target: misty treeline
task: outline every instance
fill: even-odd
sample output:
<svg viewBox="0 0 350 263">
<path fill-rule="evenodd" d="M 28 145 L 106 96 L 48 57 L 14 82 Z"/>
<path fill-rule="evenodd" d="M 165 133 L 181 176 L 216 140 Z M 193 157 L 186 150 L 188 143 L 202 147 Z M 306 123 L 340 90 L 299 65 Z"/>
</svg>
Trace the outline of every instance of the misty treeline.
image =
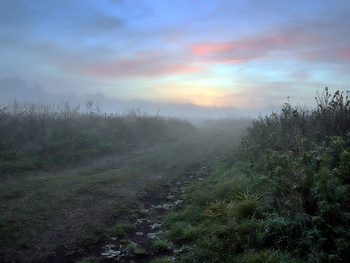
<svg viewBox="0 0 350 263">
<path fill-rule="evenodd" d="M 260 116 L 244 133 L 240 145 L 231 150 L 220 160 L 213 173 L 204 183 L 199 183 L 191 188 L 190 201 L 191 205 L 180 211 L 173 214 L 168 218 L 169 236 L 171 240 L 185 244 L 185 252 L 177 262 L 335 262 L 349 262 L 350 252 L 350 106 L 349 93 L 338 91 L 331 95 L 327 89 L 316 97 L 317 106 L 313 109 L 285 104 L 280 111 L 267 116 Z"/>
<path fill-rule="evenodd" d="M 156 142 L 174 140 L 195 129 L 189 122 L 173 118 L 163 118 L 157 115 L 151 115 L 138 109 L 133 109 L 124 114 L 102 114 L 97 104 L 92 101 L 86 101 L 84 110 L 79 106 L 72 106 L 68 103 L 48 104 L 39 104 L 27 102 L 21 103 L 15 100 L 6 106 L 2 106 L 0 110 L 0 173 L 5 173 L 17 171 L 31 170 L 65 164 L 70 162 L 103 155 L 123 152 L 142 144 L 148 144 Z"/>
</svg>

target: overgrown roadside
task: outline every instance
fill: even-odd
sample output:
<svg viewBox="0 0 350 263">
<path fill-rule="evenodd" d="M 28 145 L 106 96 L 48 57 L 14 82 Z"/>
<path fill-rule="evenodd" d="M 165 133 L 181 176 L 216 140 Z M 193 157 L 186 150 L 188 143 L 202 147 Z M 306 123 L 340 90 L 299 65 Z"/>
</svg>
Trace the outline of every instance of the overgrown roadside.
<svg viewBox="0 0 350 263">
<path fill-rule="evenodd" d="M 291 263 L 312 262 L 349 262 L 350 254 L 350 117 L 350 94 L 338 91 L 331 95 L 326 88 L 324 93 L 316 99 L 317 108 L 309 110 L 299 106 L 294 107 L 286 102 L 280 112 L 254 120 L 252 124 L 245 132 L 240 146 L 227 152 L 217 163 L 211 174 L 202 182 L 193 183 L 191 193 L 188 197 L 189 205 L 167 217 L 165 238 L 181 247 L 181 252 L 174 261 L 171 257 L 166 257 L 156 263 L 167 262 L 185 263 L 189 262 L 226 263 L 268 263 L 287 262 Z"/>
<path fill-rule="evenodd" d="M 177 182 L 184 184 L 195 173 L 204 172 L 203 167 L 207 166 L 231 145 L 226 142 L 236 141 L 246 122 L 238 121 L 229 128 L 221 126 L 217 128 L 202 127 L 197 132 L 176 140 L 155 143 L 151 146 L 137 148 L 126 153 L 97 159 L 74 168 L 51 171 L 30 172 L 3 177 L 0 186 L 2 214 L 0 218 L 1 234 L 1 261 L 8 262 L 16 261 L 25 262 L 71 262 L 79 260 L 83 262 L 122 262 L 121 260 L 135 260 L 135 262 L 149 262 L 158 256 L 171 253 L 165 240 L 152 240 L 148 234 L 158 232 L 163 221 L 162 217 L 167 210 L 157 206 L 165 204 L 172 204 L 172 209 L 176 209 L 175 201 L 181 202 L 181 192 L 176 192 L 179 188 Z M 129 254 L 123 258 L 108 252 L 119 251 L 120 244 Z"/>
</svg>

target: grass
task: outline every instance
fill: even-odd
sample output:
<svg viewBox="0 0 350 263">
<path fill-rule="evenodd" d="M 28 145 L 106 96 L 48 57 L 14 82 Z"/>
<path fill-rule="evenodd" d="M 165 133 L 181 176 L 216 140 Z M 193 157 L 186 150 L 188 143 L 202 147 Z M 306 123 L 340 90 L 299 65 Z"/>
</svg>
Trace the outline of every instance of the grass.
<svg viewBox="0 0 350 263">
<path fill-rule="evenodd" d="M 168 257 L 163 257 L 165 258 L 159 258 L 152 261 L 151 263 L 169 263 L 174 262 L 172 258 Z"/>
<path fill-rule="evenodd" d="M 168 240 L 157 240 L 153 242 L 152 247 L 157 251 L 165 251 L 169 249 L 170 244 Z"/>
<path fill-rule="evenodd" d="M 143 256 L 148 254 L 148 252 L 144 249 L 138 247 L 137 244 L 133 243 L 130 243 L 127 247 L 127 251 L 135 256 Z"/>
<path fill-rule="evenodd" d="M 176 262 L 348 262 L 350 247 L 348 226 L 350 222 L 350 177 L 349 155 L 350 149 L 350 99 L 339 91 L 332 95 L 327 90 L 316 99 L 317 107 L 312 110 L 285 104 L 280 113 L 275 113 L 258 119 L 244 132 L 241 145 L 231 149 L 217 162 L 214 171 L 202 182 L 196 182 L 187 187 L 186 206 L 181 210 L 173 212 L 167 219 L 167 229 L 166 238 L 178 245 L 185 246 L 189 248 L 177 256 Z"/>
<path fill-rule="evenodd" d="M 127 222 L 122 222 L 118 224 L 111 230 L 111 235 L 115 236 L 116 237 L 124 237 L 128 232 L 132 231 L 135 227 L 135 226 Z"/>
<path fill-rule="evenodd" d="M 48 105 L 25 103 L 21 104 L 16 101 L 0 109 L 0 170 L 1 174 L 48 168 L 109 154 L 118 154 L 142 145 L 148 145 L 160 142 L 175 140 L 186 134 L 192 132 L 196 129 L 189 122 L 168 118 L 167 119 L 134 110 L 124 115 L 102 114 L 94 107 L 92 102 L 87 102 L 87 112 L 80 111 L 80 107 L 72 107 L 68 104 Z"/>
<path fill-rule="evenodd" d="M 33 108 L 24 112 L 21 105 L 17 105 L 17 109 L 8 109 L 0 114 L 1 129 L 0 134 L 0 146 L 7 151 L 1 151 L 0 165 L 5 173 L 1 173 L 0 192 L 1 206 L 0 225 L 0 261 L 44 261 L 56 251 L 68 258 L 86 257 L 84 260 L 99 260 L 93 252 L 113 237 L 120 238 L 127 237 L 133 227 L 130 222 L 134 220 L 142 207 L 141 196 L 150 189 L 155 189 L 162 184 L 170 184 L 190 170 L 194 170 L 210 163 L 227 148 L 227 141 L 238 137 L 246 121 L 237 121 L 236 130 L 208 127 L 199 129 L 186 122 L 173 119 L 164 119 L 137 112 L 133 112 L 126 116 L 107 116 L 96 113 L 79 113 L 70 108 L 60 111 L 56 115 L 45 108 Z M 25 161 L 32 156 L 40 160 L 41 165 L 28 169 L 18 166 L 19 162 Z M 145 251 L 140 247 L 133 252 L 141 256 Z M 122 148 L 113 148 L 116 143 L 122 143 Z M 115 129 L 112 135 L 105 132 Z M 76 140 L 83 140 L 79 147 Z M 105 151 L 105 146 L 113 149 Z M 28 126 L 31 120 L 34 127 Z M 11 132 L 5 131 L 7 126 Z M 70 158 L 65 157 L 66 152 Z M 73 127 L 68 125 L 74 123 Z"/>
</svg>

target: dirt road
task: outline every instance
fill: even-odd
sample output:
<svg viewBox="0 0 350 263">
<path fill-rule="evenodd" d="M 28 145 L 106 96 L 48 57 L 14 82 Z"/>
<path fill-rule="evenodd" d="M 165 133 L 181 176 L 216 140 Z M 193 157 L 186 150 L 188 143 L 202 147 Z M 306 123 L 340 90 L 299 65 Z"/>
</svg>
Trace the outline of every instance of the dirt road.
<svg viewBox="0 0 350 263">
<path fill-rule="evenodd" d="M 95 258 L 102 262 L 150 262 L 158 256 L 174 253 L 169 249 L 156 249 L 153 245 L 157 239 L 157 233 L 162 229 L 163 217 L 173 209 L 183 204 L 181 188 L 192 180 L 203 180 L 214 160 L 237 140 L 242 127 L 237 126 L 236 130 L 217 128 L 198 129 L 197 133 L 177 141 L 159 143 L 114 156 L 108 156 L 59 170 L 34 172 L 3 178 L 0 185 L 1 209 L 0 224 L 1 244 L 0 261 L 9 262 L 75 262 L 85 258 L 85 262 L 94 262 Z"/>
</svg>

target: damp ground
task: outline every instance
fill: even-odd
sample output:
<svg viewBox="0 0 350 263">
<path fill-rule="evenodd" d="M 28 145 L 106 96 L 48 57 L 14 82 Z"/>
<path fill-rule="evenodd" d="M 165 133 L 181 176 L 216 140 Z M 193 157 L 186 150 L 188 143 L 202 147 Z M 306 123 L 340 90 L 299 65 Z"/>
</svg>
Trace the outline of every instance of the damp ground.
<svg viewBox="0 0 350 263">
<path fill-rule="evenodd" d="M 237 139 L 241 127 L 226 129 L 217 127 L 213 128 L 200 129 L 195 136 L 189 136 L 176 141 L 164 142 L 122 154 L 104 157 L 77 164 L 73 167 L 44 171 L 18 174 L 4 178 L 0 181 L 1 205 L 2 250 L 0 256 L 1 262 L 149 262 L 162 257 L 172 258 L 181 252 L 181 246 L 168 242 L 163 237 L 165 218 L 171 211 L 182 208 L 185 204 L 186 187 L 194 180 L 202 181 L 210 171 L 210 167 Z"/>
</svg>

